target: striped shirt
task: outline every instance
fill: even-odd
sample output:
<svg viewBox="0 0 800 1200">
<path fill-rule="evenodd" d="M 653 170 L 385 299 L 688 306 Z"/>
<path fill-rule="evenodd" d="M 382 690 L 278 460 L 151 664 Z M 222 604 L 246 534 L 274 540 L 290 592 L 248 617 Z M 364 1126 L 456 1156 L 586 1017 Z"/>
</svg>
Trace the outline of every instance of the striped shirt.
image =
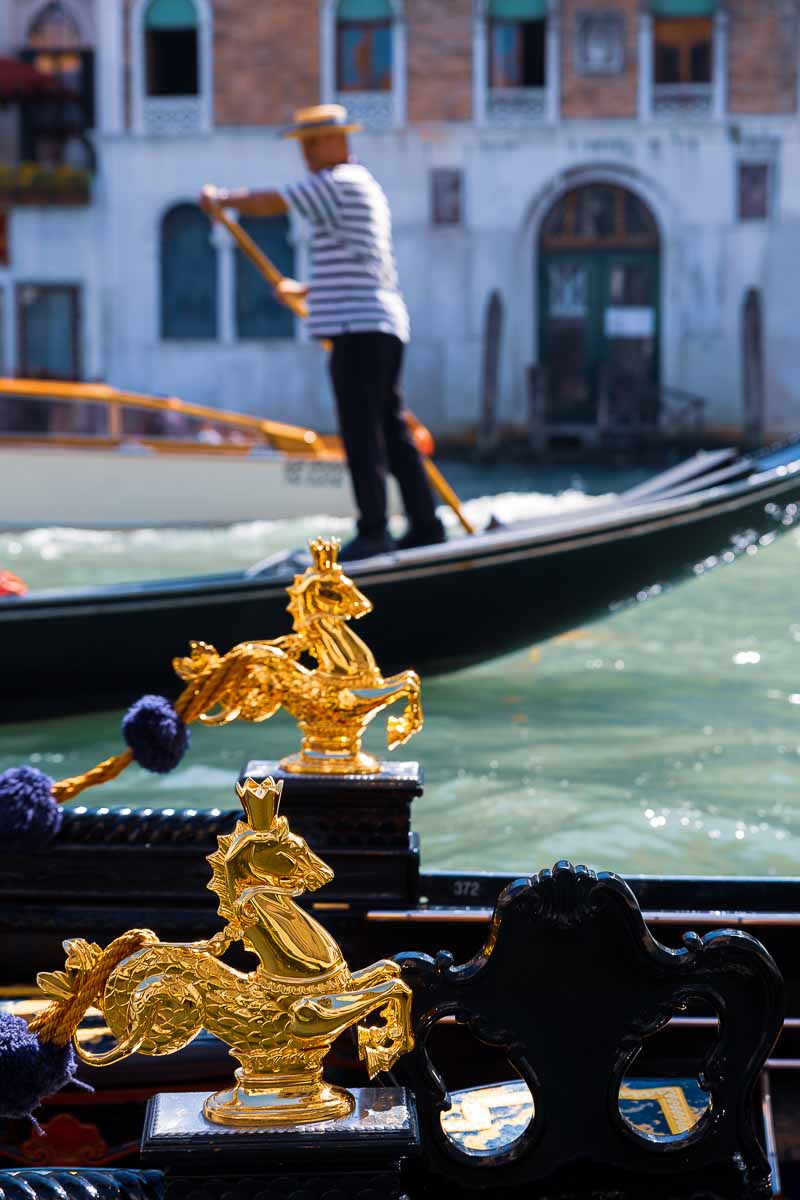
<svg viewBox="0 0 800 1200">
<path fill-rule="evenodd" d="M 385 193 L 367 169 L 358 163 L 349 162 L 309 175 L 306 179 L 282 190 L 281 194 L 288 205 L 310 223 L 313 232 L 310 245 L 309 326 L 312 336 L 332 337 L 342 333 L 379 331 L 395 335 L 405 343 L 410 339 L 409 317 L 399 286 L 393 247 L 390 210 Z"/>
</svg>

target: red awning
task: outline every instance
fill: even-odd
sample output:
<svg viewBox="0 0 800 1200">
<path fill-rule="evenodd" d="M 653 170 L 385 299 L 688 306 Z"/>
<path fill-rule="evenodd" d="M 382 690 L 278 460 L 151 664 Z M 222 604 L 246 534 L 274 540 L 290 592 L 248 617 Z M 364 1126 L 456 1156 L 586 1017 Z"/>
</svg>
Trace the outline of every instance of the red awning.
<svg viewBox="0 0 800 1200">
<path fill-rule="evenodd" d="M 25 62 L 9 57 L 0 57 L 0 103 L 5 102 L 60 96 L 64 96 L 69 94 L 60 82 Z"/>
</svg>

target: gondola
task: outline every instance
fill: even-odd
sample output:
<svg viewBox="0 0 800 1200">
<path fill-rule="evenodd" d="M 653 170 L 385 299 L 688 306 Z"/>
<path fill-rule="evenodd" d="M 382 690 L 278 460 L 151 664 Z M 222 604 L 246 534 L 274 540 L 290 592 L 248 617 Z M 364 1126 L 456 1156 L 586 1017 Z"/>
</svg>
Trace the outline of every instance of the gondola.
<svg viewBox="0 0 800 1200">
<path fill-rule="evenodd" d="M 61 940 L 77 931 L 104 944 L 130 926 L 156 926 L 163 938 L 183 942 L 205 936 L 217 926 L 216 902 L 203 886 L 208 873 L 204 857 L 235 818 L 234 812 L 182 812 L 81 807 L 68 810 L 56 843 L 45 853 L 7 853 L 0 888 L 0 1009 L 29 1014 L 34 974 L 61 960 Z M 514 877 L 501 873 L 420 871 L 419 838 L 411 831 L 411 803 L 387 796 L 381 820 L 374 819 L 375 797 L 364 803 L 344 790 L 334 806 L 294 798 L 292 826 L 313 841 L 336 874 L 324 902 L 305 901 L 353 960 L 365 961 L 414 949 L 434 956 L 444 947 L 461 963 L 477 952 L 486 937 L 496 898 Z M 797 970 L 797 938 L 800 925 L 800 880 L 783 878 L 710 878 L 633 876 L 626 879 L 654 936 L 664 945 L 679 948 L 688 929 L 702 935 L 725 929 L 743 930 L 760 938 L 776 961 L 786 980 L 786 1018 L 762 1079 L 761 1103 L 767 1140 L 780 1133 L 770 1152 L 774 1172 L 781 1172 L 787 1197 L 796 1178 L 797 1137 L 793 1120 L 798 1094 L 800 976 Z M 204 1033 L 176 1058 L 136 1058 L 111 1069 L 81 1068 L 94 1093 L 67 1091 L 50 1099 L 38 1114 L 45 1137 L 37 1137 L 24 1120 L 0 1122 L 0 1168 L 46 1166 L 140 1167 L 138 1142 L 147 1098 L 157 1091 L 206 1091 L 223 1084 L 231 1069 L 226 1046 Z M 716 1016 L 707 1008 L 687 1002 L 644 1047 L 629 1078 L 635 1089 L 642 1079 L 682 1088 L 703 1107 L 707 1100 L 696 1082 L 701 1063 L 718 1035 Z M 475 1112 L 462 1104 L 475 1086 L 492 1087 L 509 1078 L 509 1064 L 502 1047 L 484 1044 L 479 1034 L 451 1018 L 442 1023 L 435 1040 L 435 1063 L 455 1095 L 456 1114 Z M 331 1061 L 332 1077 L 345 1086 L 360 1085 L 355 1046 L 346 1041 L 336 1045 Z M 81 1031 L 94 1053 L 108 1048 L 110 1036 L 97 1015 Z M 262 764 L 250 763 L 245 773 L 257 775 Z"/>
<path fill-rule="evenodd" d="M 348 564 L 348 572 L 369 595 L 375 607 L 360 629 L 388 671 L 402 666 L 412 643 L 415 668 L 427 675 L 458 669 L 511 652 L 605 616 L 632 601 L 655 596 L 668 585 L 732 560 L 753 545 L 765 544 L 796 521 L 800 499 L 800 441 L 751 458 L 726 450 L 703 452 L 615 498 L 555 517 L 525 522 L 437 546 L 399 552 Z M 0 713 L 5 721 L 125 704 L 143 691 L 175 689 L 169 663 L 186 648 L 187 634 L 222 648 L 288 628 L 285 590 L 294 574 L 308 564 L 303 552 L 279 554 L 246 571 L 173 580 L 40 592 L 0 601 L 4 669 L 0 678 Z M 491 613 L 491 620 L 475 620 L 479 613 Z"/>
</svg>

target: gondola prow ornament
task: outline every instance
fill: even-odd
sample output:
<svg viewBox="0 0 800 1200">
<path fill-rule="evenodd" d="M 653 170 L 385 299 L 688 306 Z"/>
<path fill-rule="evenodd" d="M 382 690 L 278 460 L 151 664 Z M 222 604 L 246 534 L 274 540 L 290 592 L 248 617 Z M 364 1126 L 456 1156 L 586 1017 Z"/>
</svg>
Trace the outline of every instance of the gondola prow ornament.
<svg viewBox="0 0 800 1200">
<path fill-rule="evenodd" d="M 329 882 L 334 873 L 278 813 L 283 783 L 247 781 L 236 788 L 246 815 L 230 834 L 218 837 L 218 848 L 208 859 L 214 873 L 208 887 L 216 893 L 225 927 L 208 941 L 181 944 L 161 942 L 149 929 L 124 934 L 130 952 L 103 977 L 97 966 L 107 951 L 81 940 L 67 942 L 66 970 L 38 975 L 39 988 L 53 1000 L 50 1023 L 62 1013 L 98 1004 L 117 1042 L 107 1053 L 91 1054 L 73 1033 L 74 1050 L 83 1061 L 97 1067 L 114 1063 L 132 1054 L 167 1055 L 184 1048 L 204 1028 L 228 1045 L 240 1064 L 234 1085 L 207 1098 L 203 1106 L 204 1117 L 218 1124 L 257 1127 L 300 1124 L 348 1116 L 354 1104 L 349 1092 L 325 1083 L 321 1066 L 334 1040 L 349 1027 L 357 1026 L 359 1054 L 371 1076 L 388 1069 L 414 1045 L 410 1025 L 411 993 L 394 962 L 384 960 L 352 973 L 333 937 L 294 901 Z M 233 941 L 240 941 L 259 958 L 258 968 L 246 974 L 219 960 Z M 382 1020 L 377 1026 L 360 1024 L 373 1013 Z"/>
<path fill-rule="evenodd" d="M 402 745 L 423 727 L 419 676 L 411 669 L 384 679 L 370 649 L 349 624 L 372 611 L 372 605 L 338 563 L 339 540 L 319 538 L 309 543 L 313 564 L 288 589 L 294 633 L 268 642 L 243 643 L 224 657 L 206 643 L 192 643 L 192 656 L 173 661 L 179 677 L 202 688 L 205 680 L 229 672 L 229 685 L 215 696 L 214 711 L 207 711 L 199 718 L 206 724 L 225 724 L 238 718 L 258 722 L 273 716 L 282 706 L 297 720 L 303 735 L 302 750 L 279 763 L 289 773 L 367 774 L 379 771 L 379 761 L 361 751 L 361 740 L 370 722 L 385 708 L 400 699 L 406 699 L 403 714 L 387 719 L 387 743 L 390 750 Z M 304 652 L 319 664 L 311 670 L 298 660 Z"/>
<path fill-rule="evenodd" d="M 370 649 L 348 624 L 372 611 L 372 605 L 338 563 L 339 540 L 318 538 L 309 543 L 313 564 L 288 587 L 293 632 L 268 641 L 244 641 L 221 656 L 214 646 L 198 641 L 190 643 L 191 656 L 173 659 L 174 670 L 187 684 L 173 705 L 164 696 L 146 695 L 132 705 L 121 722 L 128 748 L 80 775 L 55 782 L 35 766 L 14 767 L 0 773 L 0 843 L 44 847 L 58 832 L 62 819 L 61 805 L 93 787 L 117 777 L 133 762 L 160 775 L 177 768 L 189 746 L 191 722 L 222 726 L 238 719 L 263 722 L 283 707 L 297 720 L 303 735 L 302 750 L 279 763 L 289 773 L 368 775 L 380 772 L 379 761 L 361 751 L 361 741 L 369 723 L 396 700 L 405 699 L 403 714 L 387 719 L 387 745 L 391 751 L 406 742 L 423 727 L 419 675 L 410 669 L 384 679 Z M 319 664 L 311 669 L 299 660 L 305 653 Z"/>
</svg>

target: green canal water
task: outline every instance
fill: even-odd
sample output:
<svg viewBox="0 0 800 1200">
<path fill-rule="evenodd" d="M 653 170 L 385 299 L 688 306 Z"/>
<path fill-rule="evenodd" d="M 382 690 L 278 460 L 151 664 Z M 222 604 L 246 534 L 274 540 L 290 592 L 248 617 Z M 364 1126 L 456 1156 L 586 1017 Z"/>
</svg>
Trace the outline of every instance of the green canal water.
<svg viewBox="0 0 800 1200">
<path fill-rule="evenodd" d="M 424 867 L 531 871 L 564 857 L 620 872 L 794 875 L 800 862 L 800 607 L 797 588 L 800 539 L 791 531 L 772 545 L 556 641 L 451 676 L 423 681 L 425 731 L 396 756 L 421 760 L 426 772 L 425 795 L 415 804 L 414 826 L 421 836 Z M 240 567 L 318 531 L 347 531 L 347 522 L 311 518 L 280 524 L 264 522 L 227 529 L 101 533 L 59 529 L 0 535 L 0 560 L 36 587 L 198 573 Z M 265 725 L 193 730 L 192 749 L 177 772 L 159 779 L 132 767 L 119 780 L 85 797 L 89 804 L 186 808 L 231 807 L 232 781 L 245 759 L 279 757 L 297 745 L 293 722 L 282 713 Z M 592 502 L 592 496 L 618 490 L 636 477 L 597 473 L 455 469 L 448 472 L 480 521 L 494 511 L 506 519 Z M 62 779 L 119 750 L 119 711 L 0 728 L 0 770 L 26 760 Z M 376 721 L 367 748 L 380 754 L 383 725 Z M 186 629 L 186 640 L 203 637 L 203 630 Z M 492 612 L 474 613 L 476 621 L 492 621 Z M 413 635 L 409 634 L 409 666 L 413 665 Z"/>
</svg>

